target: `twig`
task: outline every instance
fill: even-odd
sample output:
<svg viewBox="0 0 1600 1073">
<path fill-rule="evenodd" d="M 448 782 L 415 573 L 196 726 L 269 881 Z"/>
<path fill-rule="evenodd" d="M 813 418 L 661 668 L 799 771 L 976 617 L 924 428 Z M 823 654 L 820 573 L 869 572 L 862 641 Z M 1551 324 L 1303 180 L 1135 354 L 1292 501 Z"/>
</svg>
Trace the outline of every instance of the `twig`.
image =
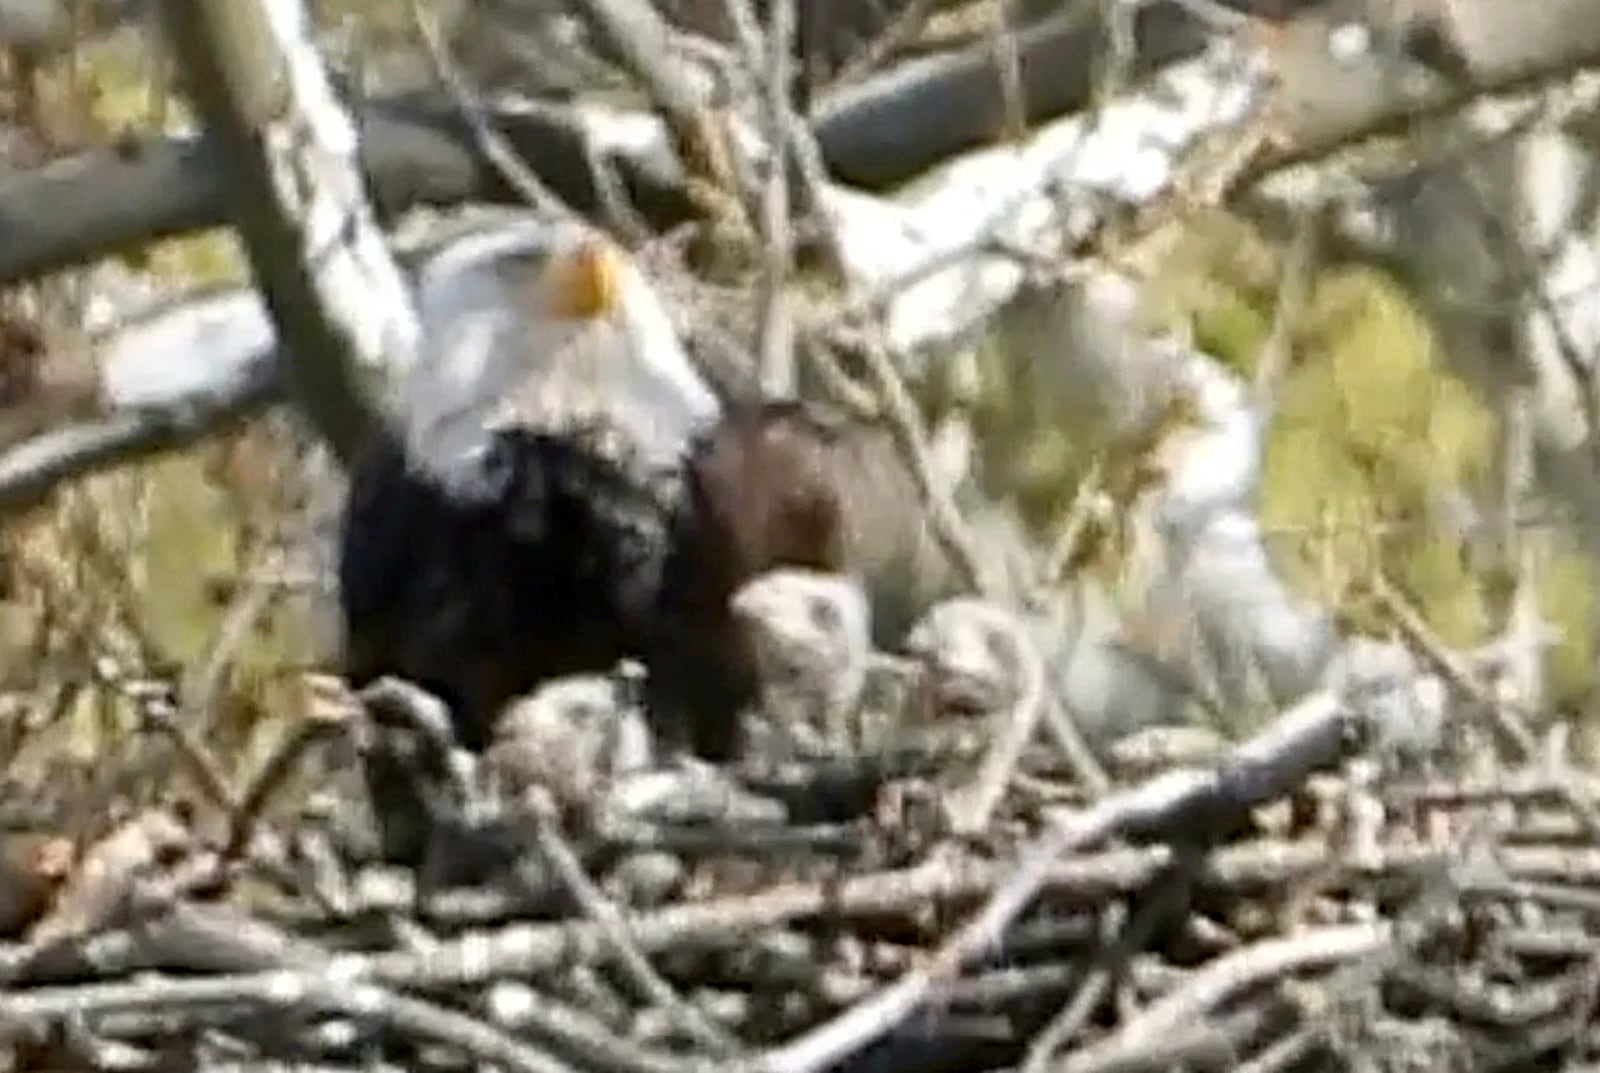
<svg viewBox="0 0 1600 1073">
<path fill-rule="evenodd" d="M 469 128 L 480 152 L 520 196 L 530 205 L 559 219 L 575 219 L 577 214 L 541 182 L 522 160 L 506 138 L 494 129 L 476 95 L 452 60 L 435 17 L 421 0 L 411 0 L 410 6 L 413 23 L 436 75 Z"/>
<path fill-rule="evenodd" d="M 1505 739 L 1513 745 L 1519 760 L 1530 763 L 1540 755 L 1538 743 L 1526 723 L 1528 714 L 1518 706 L 1496 697 L 1479 682 L 1473 671 L 1436 636 L 1417 612 L 1380 572 L 1373 575 L 1370 583 L 1373 594 L 1412 648 L 1421 655 L 1480 711 L 1489 717 Z M 1568 776 L 1553 772 L 1564 802 L 1591 838 L 1600 841 L 1600 813 Z"/>
<path fill-rule="evenodd" d="M 246 785 L 232 814 L 229 838 L 223 852 L 224 860 L 234 859 L 244 851 L 267 803 L 284 785 L 300 760 L 313 746 L 329 738 L 337 728 L 337 724 L 324 719 L 310 719 L 300 723 L 277 747 L 252 780 Z"/>
<path fill-rule="evenodd" d="M 796 341 L 800 351 L 816 374 L 823 389 L 831 398 L 848 412 L 863 420 L 875 420 L 881 416 L 882 408 L 875 393 L 862 386 L 842 367 L 827 342 L 808 332 Z"/>
<path fill-rule="evenodd" d="M 724 200 L 731 197 L 743 208 L 749 221 L 760 220 L 759 200 L 747 183 L 741 182 L 735 158 L 737 147 L 711 105 L 709 94 L 696 85 L 690 65 L 675 60 L 670 45 L 672 35 L 666 22 L 647 0 L 574 0 L 573 4 L 597 35 L 614 47 L 625 68 L 637 79 L 659 110 L 686 170 L 699 173 Z M 728 217 L 727 206 L 719 205 L 704 186 L 691 183 L 690 195 L 712 217 Z"/>
<path fill-rule="evenodd" d="M 524 1031 L 534 1032 L 583 1060 L 587 1069 L 612 1070 L 616 1073 L 695 1073 L 705 1065 L 642 1046 L 633 1040 L 623 1038 L 609 1025 L 585 1010 L 569 1002 L 557 1001 L 548 995 L 540 994 L 537 1001 L 525 1005 L 519 1012 L 519 1022 Z"/>
<path fill-rule="evenodd" d="M 845 264 L 844 245 L 827 213 L 826 204 L 829 175 L 821 149 L 811 129 L 793 110 L 786 98 L 783 103 L 787 136 L 784 146 L 795 170 L 791 178 L 795 185 L 794 194 L 801 213 L 814 221 L 825 264 L 836 276 L 843 277 Z"/>
<path fill-rule="evenodd" d="M 281 593 L 279 586 L 255 580 L 246 582 L 243 591 L 232 600 L 191 689 L 185 690 L 189 695 L 188 709 L 196 713 L 203 726 L 210 726 L 214 722 L 228 672 L 240 648 Z M 282 556 L 274 553 L 262 569 L 273 573 L 281 566 Z"/>
<path fill-rule="evenodd" d="M 135 705 L 145 727 L 167 738 L 194 777 L 201 792 L 212 805 L 226 816 L 231 816 L 235 807 L 234 798 L 221 764 L 178 715 L 179 710 L 169 683 L 154 680 L 132 681 L 111 658 L 103 658 L 95 662 L 95 671 L 100 680 Z"/>
<path fill-rule="evenodd" d="M 1047 588 L 1059 586 L 1070 577 L 1085 558 L 1084 551 L 1085 538 L 1091 531 L 1104 498 L 1103 460 L 1096 456 L 1078 486 L 1066 518 L 1042 570 L 1042 583 Z"/>
<path fill-rule="evenodd" d="M 1339 699 L 1326 693 L 1314 695 L 1283 715 L 1259 735 L 1238 747 L 1218 770 L 1208 774 L 1178 771 L 1105 799 L 1085 811 L 1061 821 L 1021 853 L 1013 877 L 930 958 L 926 967 L 905 977 L 839 1017 L 766 1055 L 763 1065 L 772 1073 L 817 1073 L 869 1045 L 946 991 L 968 959 L 999 944 L 1010 923 L 1032 902 L 1057 858 L 1117 833 L 1198 832 L 1217 830 L 1224 818 L 1264 802 L 1298 785 L 1307 774 L 1340 758 L 1346 746 L 1346 714 Z"/>
<path fill-rule="evenodd" d="M 692 146 L 702 133 L 698 126 L 707 103 L 707 94 L 695 82 L 694 73 L 688 64 L 676 61 L 671 48 L 671 28 L 651 4 L 643 0 L 580 0 L 573 5 L 602 39 L 614 48 L 628 72 L 636 78 L 662 113 L 664 118 L 682 144 Z"/>
<path fill-rule="evenodd" d="M 177 966 L 191 973 L 258 971 L 283 968 L 310 971 L 328 964 L 330 952 L 312 940 L 265 921 L 238 906 L 225 903 L 171 899 L 154 912 L 140 912 L 124 932 L 101 932 L 87 944 L 88 960 L 108 976 L 118 974 L 128 967 L 147 970 L 164 966 Z M 106 957 L 102 951 L 113 946 L 130 951 L 130 958 Z"/>
<path fill-rule="evenodd" d="M 1180 988 L 1152 1005 L 1120 1029 L 1115 1035 L 1069 1057 L 1062 1065 L 1063 1073 L 1081 1073 L 1102 1067 L 1122 1053 L 1161 1047 L 1167 1037 L 1185 1026 L 1206 1020 L 1207 1014 L 1239 992 L 1257 984 L 1301 970 L 1363 960 L 1388 951 L 1394 943 L 1393 927 L 1389 922 L 1326 928 L 1282 939 L 1269 940 L 1218 957 L 1194 973 Z"/>
<path fill-rule="evenodd" d="M 1263 425 L 1270 423 L 1278 387 L 1290 361 L 1296 324 L 1304 313 L 1319 260 L 1319 243 L 1323 223 L 1319 211 L 1309 210 L 1300 214 L 1285 260 L 1271 328 L 1259 351 L 1253 390 L 1255 411 Z"/>
<path fill-rule="evenodd" d="M 1089 559 L 1085 551 L 1104 500 L 1102 459 L 1096 458 L 1076 491 L 1068 516 L 1041 573 L 1042 583 L 1023 595 L 1031 610 L 1040 610 L 1047 602 L 1047 590 L 1058 588 Z M 1042 720 L 1082 786 L 1096 797 L 1104 793 L 1112 786 L 1100 762 L 1088 745 L 1062 693 L 1057 676 L 1046 674 Z"/>
<path fill-rule="evenodd" d="M 601 846 L 610 851 L 659 851 L 681 857 L 737 855 L 780 859 L 802 855 L 830 855 L 846 857 L 862 854 L 870 839 L 858 828 L 844 824 L 787 824 L 780 827 L 741 827 L 730 829 L 694 826 L 664 826 L 657 824 L 607 824 L 601 834 Z"/>
<path fill-rule="evenodd" d="M 270 1010 L 295 1009 L 333 1013 L 373 1021 L 449 1044 L 478 1059 L 521 1073 L 577 1073 L 571 1066 L 479 1020 L 423 1000 L 402 996 L 372 984 L 337 981 L 327 971 L 306 973 L 285 970 L 268 973 L 195 979 L 145 980 L 129 983 L 106 983 L 12 991 L 0 996 L 0 1023 L 15 1025 L 140 1011 L 183 1012 L 199 1018 L 206 1007 L 251 1004 Z"/>
<path fill-rule="evenodd" d="M 1318 1024 L 1297 1028 L 1263 1049 L 1252 1058 L 1235 1066 L 1235 1073 L 1281 1073 L 1285 1070 L 1297 1068 L 1325 1039 L 1325 1026 Z"/>
<path fill-rule="evenodd" d="M 842 274 L 843 247 L 825 213 L 825 193 L 828 176 L 812 129 L 794 112 L 787 91 L 789 81 L 786 71 L 779 93 L 772 95 L 772 41 L 764 50 L 761 35 L 747 0 L 721 0 L 750 76 L 759 82 L 766 69 L 769 167 L 783 171 L 792 187 L 793 198 L 802 214 L 815 219 L 828 265 L 834 272 Z M 772 9 L 771 16 L 775 19 L 781 12 L 777 9 L 798 0 L 786 0 Z"/>
<path fill-rule="evenodd" d="M 934 537 L 950 557 L 967 589 L 989 596 L 999 595 L 986 577 L 974 542 L 954 504 L 939 483 L 928 455 L 927 433 L 914 401 L 882 342 L 870 331 L 861 334 L 861 348 L 869 378 L 881 402 L 883 416 L 896 446 L 909 469 L 925 506 Z"/>
<path fill-rule="evenodd" d="M 767 41 L 767 59 L 763 100 L 765 123 L 772 148 L 762 205 L 763 267 L 764 298 L 760 340 L 761 383 L 767 397 L 792 397 L 796 386 L 793 319 L 787 293 L 792 257 L 788 171 L 783 149 L 788 112 L 787 97 L 795 22 L 794 0 L 771 0 Z"/>
<path fill-rule="evenodd" d="M 1022 1068 L 1022 1073 L 1043 1073 L 1056 1059 L 1058 1051 L 1082 1030 L 1110 987 L 1114 977 L 1133 953 L 1144 948 L 1159 925 L 1187 902 L 1192 872 L 1187 864 L 1180 861 L 1170 883 L 1165 882 L 1153 889 L 1151 898 L 1135 912 L 1110 948 L 1100 954 L 1073 998 L 1032 1042 Z"/>
<path fill-rule="evenodd" d="M 1135 68 L 1138 50 L 1134 20 L 1138 10 L 1114 0 L 1098 0 L 1095 4 L 1103 47 L 1095 57 L 1098 75 L 1093 88 L 1093 99 L 1088 110 L 1092 123 L 1098 125 L 1108 104 L 1124 90 Z"/>
<path fill-rule="evenodd" d="M 1015 0 L 1000 0 L 992 9 L 987 37 L 999 82 L 1004 119 L 1002 127 L 1005 137 L 1020 143 L 1027 135 L 1027 111 L 1021 71 L 1020 52 L 1017 39 L 1012 27 L 1015 16 Z"/>
<path fill-rule="evenodd" d="M 1446 1008 L 1457 1018 L 1479 1024 L 1514 1031 L 1534 1023 L 1545 1022 L 1582 1005 L 1589 974 L 1587 967 L 1546 980 L 1525 980 L 1514 983 L 1492 983 L 1481 979 L 1461 978 L 1448 969 L 1402 959 L 1391 971 L 1395 981 Z"/>
<path fill-rule="evenodd" d="M 983 830 L 1015 774 L 1027 744 L 1032 740 L 1041 720 L 1046 721 L 1076 778 L 1093 798 L 1104 794 L 1112 784 L 1082 737 L 1064 704 L 1060 702 L 1041 654 L 1023 622 L 1007 612 L 1002 616 L 1008 637 L 1016 653 L 1017 696 L 1009 711 L 995 715 L 1004 717 L 1003 725 L 997 727 L 973 780 L 957 793 L 957 803 L 952 806 L 958 832 L 969 833 Z"/>
<path fill-rule="evenodd" d="M 622 966 L 646 998 L 664 1011 L 693 1038 L 723 1059 L 736 1055 L 743 1049 L 737 1040 L 714 1024 L 697 1008 L 682 998 L 670 984 L 659 975 L 636 944 L 623 917 L 605 894 L 586 874 L 577 856 L 549 819 L 554 806 L 546 800 L 543 807 L 536 805 L 528 809 L 533 829 L 539 848 L 590 918 L 600 925 Z"/>
<path fill-rule="evenodd" d="M 832 91 L 859 81 L 874 70 L 893 52 L 910 42 L 922 28 L 935 7 L 935 0 L 911 0 L 885 28 L 845 63 L 838 74 L 831 79 L 825 89 Z"/>
<path fill-rule="evenodd" d="M 1498 200 L 1483 189 L 1481 183 L 1469 170 L 1462 191 L 1469 200 L 1487 239 L 1498 254 L 1510 263 L 1505 282 L 1516 284 L 1548 327 L 1558 357 L 1576 387 L 1575 393 L 1585 426 L 1585 441 L 1592 469 L 1600 474 L 1600 392 L 1592 361 L 1584 346 L 1574 336 L 1571 320 L 1563 308 L 1571 300 L 1551 293 L 1547 285 L 1551 258 L 1558 255 L 1559 247 L 1549 242 L 1547 252 L 1536 253 L 1529 249 L 1528 236 L 1517 233 L 1512 222 L 1491 207 Z M 1538 377 L 1527 349 L 1531 344 L 1525 341 L 1518 356 L 1529 369 L 1528 375 Z"/>
<path fill-rule="evenodd" d="M 652 237 L 648 225 L 629 201 L 625 186 L 614 165 L 601 151 L 592 130 L 584 126 L 579 131 L 584 158 L 602 216 L 613 232 L 634 249 L 644 246 Z"/>
<path fill-rule="evenodd" d="M 1385 797 L 1407 807 L 1425 806 L 1458 807 L 1503 802 L 1521 805 L 1532 805 L 1551 802 L 1564 803 L 1564 783 L 1589 798 L 1600 799 L 1600 782 L 1591 777 L 1579 775 L 1567 780 L 1557 780 L 1543 767 L 1535 769 L 1508 770 L 1494 773 L 1492 782 L 1453 779 L 1401 784 L 1389 788 Z"/>
<path fill-rule="evenodd" d="M 1184 1023 L 1172 1029 L 1168 1034 L 1145 1045 L 1111 1053 L 1097 1053 L 1092 1060 L 1086 1059 L 1081 1067 L 1072 1064 L 1071 1059 L 1057 1068 L 1072 1068 L 1074 1073 L 1162 1073 L 1175 1067 L 1191 1069 L 1229 1069 L 1249 1041 L 1260 1036 L 1273 1022 L 1274 1004 L 1264 1001 L 1244 1005 L 1208 1019 Z"/>
</svg>

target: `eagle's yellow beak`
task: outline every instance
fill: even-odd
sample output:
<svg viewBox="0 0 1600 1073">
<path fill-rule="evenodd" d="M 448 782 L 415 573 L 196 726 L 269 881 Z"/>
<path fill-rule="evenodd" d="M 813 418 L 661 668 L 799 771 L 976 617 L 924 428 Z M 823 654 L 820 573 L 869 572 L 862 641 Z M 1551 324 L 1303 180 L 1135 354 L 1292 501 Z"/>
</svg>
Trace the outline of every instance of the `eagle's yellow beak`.
<svg viewBox="0 0 1600 1073">
<path fill-rule="evenodd" d="M 575 248 L 554 253 L 544 267 L 541 282 L 548 298 L 550 311 L 557 317 L 588 320 L 608 316 L 619 306 L 622 286 L 622 255 L 604 238 L 583 238 Z"/>
</svg>

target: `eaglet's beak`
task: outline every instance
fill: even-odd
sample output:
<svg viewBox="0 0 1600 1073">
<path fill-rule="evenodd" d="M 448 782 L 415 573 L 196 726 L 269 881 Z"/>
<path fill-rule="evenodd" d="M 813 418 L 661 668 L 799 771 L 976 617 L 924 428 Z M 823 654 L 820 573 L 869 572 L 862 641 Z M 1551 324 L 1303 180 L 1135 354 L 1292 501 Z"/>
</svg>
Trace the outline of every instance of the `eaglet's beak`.
<svg viewBox="0 0 1600 1073">
<path fill-rule="evenodd" d="M 553 253 L 543 267 L 539 280 L 548 300 L 547 307 L 554 316 L 569 319 L 590 320 L 609 316 L 620 306 L 623 267 L 621 254 L 606 239 L 599 237 L 584 237 L 571 248 Z"/>
</svg>

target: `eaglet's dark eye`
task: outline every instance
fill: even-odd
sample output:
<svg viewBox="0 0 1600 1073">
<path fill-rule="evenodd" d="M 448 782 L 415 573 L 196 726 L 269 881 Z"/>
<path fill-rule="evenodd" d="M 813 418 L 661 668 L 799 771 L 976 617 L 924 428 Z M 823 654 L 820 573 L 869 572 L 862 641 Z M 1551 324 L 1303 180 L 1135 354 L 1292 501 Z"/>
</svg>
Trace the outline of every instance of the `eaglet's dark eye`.
<svg viewBox="0 0 1600 1073">
<path fill-rule="evenodd" d="M 825 629 L 835 629 L 839 624 L 839 609 L 830 601 L 818 595 L 810 599 L 808 605 L 809 614 L 813 623 Z"/>
</svg>

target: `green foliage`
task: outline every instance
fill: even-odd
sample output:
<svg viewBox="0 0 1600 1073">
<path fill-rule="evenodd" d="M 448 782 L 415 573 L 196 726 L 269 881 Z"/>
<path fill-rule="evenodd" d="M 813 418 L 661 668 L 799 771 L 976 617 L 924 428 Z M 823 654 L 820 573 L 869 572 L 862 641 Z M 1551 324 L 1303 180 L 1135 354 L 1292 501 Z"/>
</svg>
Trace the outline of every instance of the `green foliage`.
<svg viewBox="0 0 1600 1073">
<path fill-rule="evenodd" d="M 223 610 L 213 578 L 230 576 L 243 567 L 237 520 L 229 516 L 227 495 L 206 479 L 200 460 L 190 455 L 176 455 L 153 462 L 146 471 L 147 521 L 141 542 L 133 551 L 135 612 L 143 634 L 168 659 L 183 667 L 204 658 L 221 624 L 218 617 Z"/>
<path fill-rule="evenodd" d="M 979 345 L 977 360 L 979 386 L 970 413 L 985 486 L 991 495 L 1013 497 L 1024 520 L 1035 529 L 1049 529 L 1071 502 L 1074 491 L 1092 459 L 1094 441 L 1077 422 L 1057 412 L 1043 393 L 1031 390 L 1024 377 L 1015 375 L 1007 344 L 990 339 Z"/>
<path fill-rule="evenodd" d="M 1279 280 L 1277 259 L 1267 245 L 1236 221 L 1219 213 L 1191 220 L 1182 232 L 1161 244 L 1159 270 L 1152 274 L 1143 297 L 1148 319 L 1158 326 L 1187 328 L 1196 347 L 1243 376 L 1252 376 L 1260 349 L 1270 333 Z"/>
<path fill-rule="evenodd" d="M 1553 701 L 1559 705 L 1575 709 L 1589 700 L 1597 685 L 1592 656 L 1594 641 L 1593 623 L 1596 610 L 1596 584 L 1589 560 L 1578 549 L 1559 549 L 1549 557 L 1541 578 L 1540 605 L 1549 620 L 1563 632 L 1562 640 L 1550 653 L 1548 665 Z"/>
<path fill-rule="evenodd" d="M 223 283 L 242 284 L 247 280 L 247 269 L 244 256 L 233 236 L 228 231 L 216 231 L 197 235 L 160 241 L 125 256 L 124 261 L 158 278 L 184 281 L 198 286 Z"/>
<path fill-rule="evenodd" d="M 1263 524 L 1292 530 L 1349 530 L 1357 539 L 1342 539 L 1333 571 L 1307 569 L 1307 555 L 1281 557 L 1290 575 L 1325 599 L 1337 600 L 1350 584 L 1380 570 L 1413 595 L 1433 626 L 1451 643 L 1463 644 L 1482 636 L 1489 625 L 1483 595 L 1455 535 L 1428 522 L 1437 515 L 1440 491 L 1479 487 L 1494 450 L 1494 419 L 1463 386 L 1435 364 L 1426 328 L 1397 292 L 1375 273 L 1358 269 L 1332 269 L 1319 278 L 1305 320 L 1296 330 L 1297 361 L 1285 378 L 1267 452 L 1262 499 Z"/>
</svg>

